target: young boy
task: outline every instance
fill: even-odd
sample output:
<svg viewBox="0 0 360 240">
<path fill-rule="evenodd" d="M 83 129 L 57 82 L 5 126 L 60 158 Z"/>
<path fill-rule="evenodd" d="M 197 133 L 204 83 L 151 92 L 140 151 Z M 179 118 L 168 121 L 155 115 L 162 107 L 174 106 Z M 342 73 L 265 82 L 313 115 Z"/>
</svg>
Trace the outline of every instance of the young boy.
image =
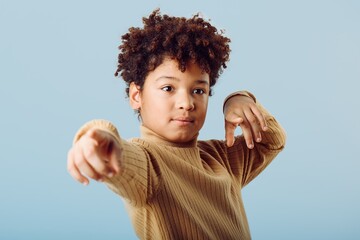
<svg viewBox="0 0 360 240">
<path fill-rule="evenodd" d="M 229 39 L 223 36 L 208 22 L 197 16 L 189 19 L 160 15 L 159 10 L 155 10 L 149 17 L 143 19 L 144 28 L 131 28 L 122 38 L 116 76 L 120 73 L 127 84 L 127 94 L 132 108 L 138 112 L 141 123 L 141 137 L 127 141 L 121 138 L 113 124 L 104 120 L 94 120 L 84 125 L 75 136 L 74 143 L 68 154 L 68 170 L 72 177 L 85 185 L 89 183 L 88 177 L 105 183 L 115 192 L 125 199 L 136 234 L 142 239 L 251 239 L 249 229 L 240 191 L 266 167 L 285 146 L 285 133 L 273 117 L 258 103 L 253 95 L 246 91 L 236 92 L 224 99 L 224 109 L 226 140 L 197 141 L 197 138 L 205 120 L 211 88 L 216 82 L 229 57 Z M 234 137 L 234 131 L 238 125 L 242 128 L 243 135 Z"/>
</svg>

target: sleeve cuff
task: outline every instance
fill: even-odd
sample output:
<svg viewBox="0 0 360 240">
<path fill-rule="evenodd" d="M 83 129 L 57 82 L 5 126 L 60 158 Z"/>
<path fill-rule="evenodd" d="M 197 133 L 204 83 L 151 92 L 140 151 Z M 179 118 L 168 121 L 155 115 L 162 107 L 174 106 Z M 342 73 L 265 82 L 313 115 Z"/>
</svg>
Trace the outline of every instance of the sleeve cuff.
<svg viewBox="0 0 360 240">
<path fill-rule="evenodd" d="M 97 120 L 92 120 L 84 124 L 77 132 L 73 140 L 73 144 L 77 142 L 87 131 L 94 128 L 98 129 L 103 130 L 110 133 L 112 135 L 120 142 L 121 142 L 119 133 L 118 132 L 115 126 L 109 121 L 101 119 L 95 119 Z"/>
<path fill-rule="evenodd" d="M 231 98 L 238 95 L 240 96 L 244 96 L 249 97 L 253 99 L 255 103 L 257 102 L 256 99 L 256 97 L 251 93 L 247 91 L 238 91 L 236 92 L 235 92 L 227 96 L 224 101 L 223 106 L 223 111 L 224 113 L 224 108 L 227 101 Z"/>
</svg>

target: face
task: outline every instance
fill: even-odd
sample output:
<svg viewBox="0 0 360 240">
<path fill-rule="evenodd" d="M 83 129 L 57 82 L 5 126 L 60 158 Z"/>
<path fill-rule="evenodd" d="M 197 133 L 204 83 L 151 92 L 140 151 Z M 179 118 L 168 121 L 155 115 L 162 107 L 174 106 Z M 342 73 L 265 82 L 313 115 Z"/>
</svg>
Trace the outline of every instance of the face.
<svg viewBox="0 0 360 240">
<path fill-rule="evenodd" d="M 190 141 L 196 138 L 204 123 L 206 115 L 210 88 L 209 83 L 209 74 L 202 72 L 200 68 L 194 63 L 189 63 L 185 72 L 179 71 L 177 60 L 165 59 L 162 64 L 158 66 L 155 70 L 150 72 L 146 78 L 143 88 L 139 93 L 137 97 L 138 105 L 143 125 L 153 131 L 167 141 L 182 143 Z"/>
</svg>

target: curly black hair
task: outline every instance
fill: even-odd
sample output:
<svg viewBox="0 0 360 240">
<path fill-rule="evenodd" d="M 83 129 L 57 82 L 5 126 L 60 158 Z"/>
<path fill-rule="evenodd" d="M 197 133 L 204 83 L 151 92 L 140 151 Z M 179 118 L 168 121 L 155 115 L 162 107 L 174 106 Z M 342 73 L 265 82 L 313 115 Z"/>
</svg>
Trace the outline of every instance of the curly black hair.
<svg viewBox="0 0 360 240">
<path fill-rule="evenodd" d="M 127 85 L 126 92 L 128 97 L 130 83 L 133 82 L 142 89 L 147 74 L 161 64 L 166 56 L 176 60 L 179 64 L 179 70 L 185 72 L 187 63 L 192 60 L 205 72 L 209 74 L 210 82 L 210 87 L 215 84 L 219 76 L 226 67 L 226 63 L 229 59 L 230 48 L 229 45 L 230 39 L 223 36 L 223 31 L 219 31 L 207 21 L 197 14 L 190 18 L 161 15 L 159 9 L 155 9 L 147 18 L 143 16 L 143 28 L 133 27 L 129 28 L 129 32 L 122 36 L 122 43 L 119 47 L 120 52 L 118 56 L 118 66 L 114 76 L 121 75 Z"/>
</svg>

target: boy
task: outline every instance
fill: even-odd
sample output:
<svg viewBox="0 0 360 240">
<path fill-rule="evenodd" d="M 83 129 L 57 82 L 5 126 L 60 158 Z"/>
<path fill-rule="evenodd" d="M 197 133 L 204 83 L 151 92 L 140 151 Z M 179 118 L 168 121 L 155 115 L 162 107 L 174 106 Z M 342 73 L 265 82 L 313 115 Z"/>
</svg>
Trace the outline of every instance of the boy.
<svg viewBox="0 0 360 240">
<path fill-rule="evenodd" d="M 285 146 L 285 133 L 273 117 L 258 103 L 253 95 L 245 91 L 233 93 L 224 100 L 224 108 L 226 140 L 197 141 L 197 137 L 205 120 L 211 88 L 215 83 L 229 58 L 229 39 L 223 36 L 209 23 L 198 16 L 189 19 L 160 15 L 159 10 L 155 10 L 148 18 L 143 18 L 144 28 L 131 28 L 122 38 L 116 76 L 120 73 L 127 84 L 126 91 L 132 108 L 138 112 L 141 123 L 141 137 L 127 141 L 122 139 L 113 125 L 105 120 L 94 120 L 84 125 L 75 136 L 74 143 L 68 154 L 68 170 L 72 177 L 85 185 L 89 183 L 88 177 L 105 183 L 116 193 L 125 199 L 137 236 L 142 239 L 251 239 L 240 191 L 266 167 Z M 237 126 L 242 127 L 243 135 L 234 137 L 234 132 Z"/>
</svg>

